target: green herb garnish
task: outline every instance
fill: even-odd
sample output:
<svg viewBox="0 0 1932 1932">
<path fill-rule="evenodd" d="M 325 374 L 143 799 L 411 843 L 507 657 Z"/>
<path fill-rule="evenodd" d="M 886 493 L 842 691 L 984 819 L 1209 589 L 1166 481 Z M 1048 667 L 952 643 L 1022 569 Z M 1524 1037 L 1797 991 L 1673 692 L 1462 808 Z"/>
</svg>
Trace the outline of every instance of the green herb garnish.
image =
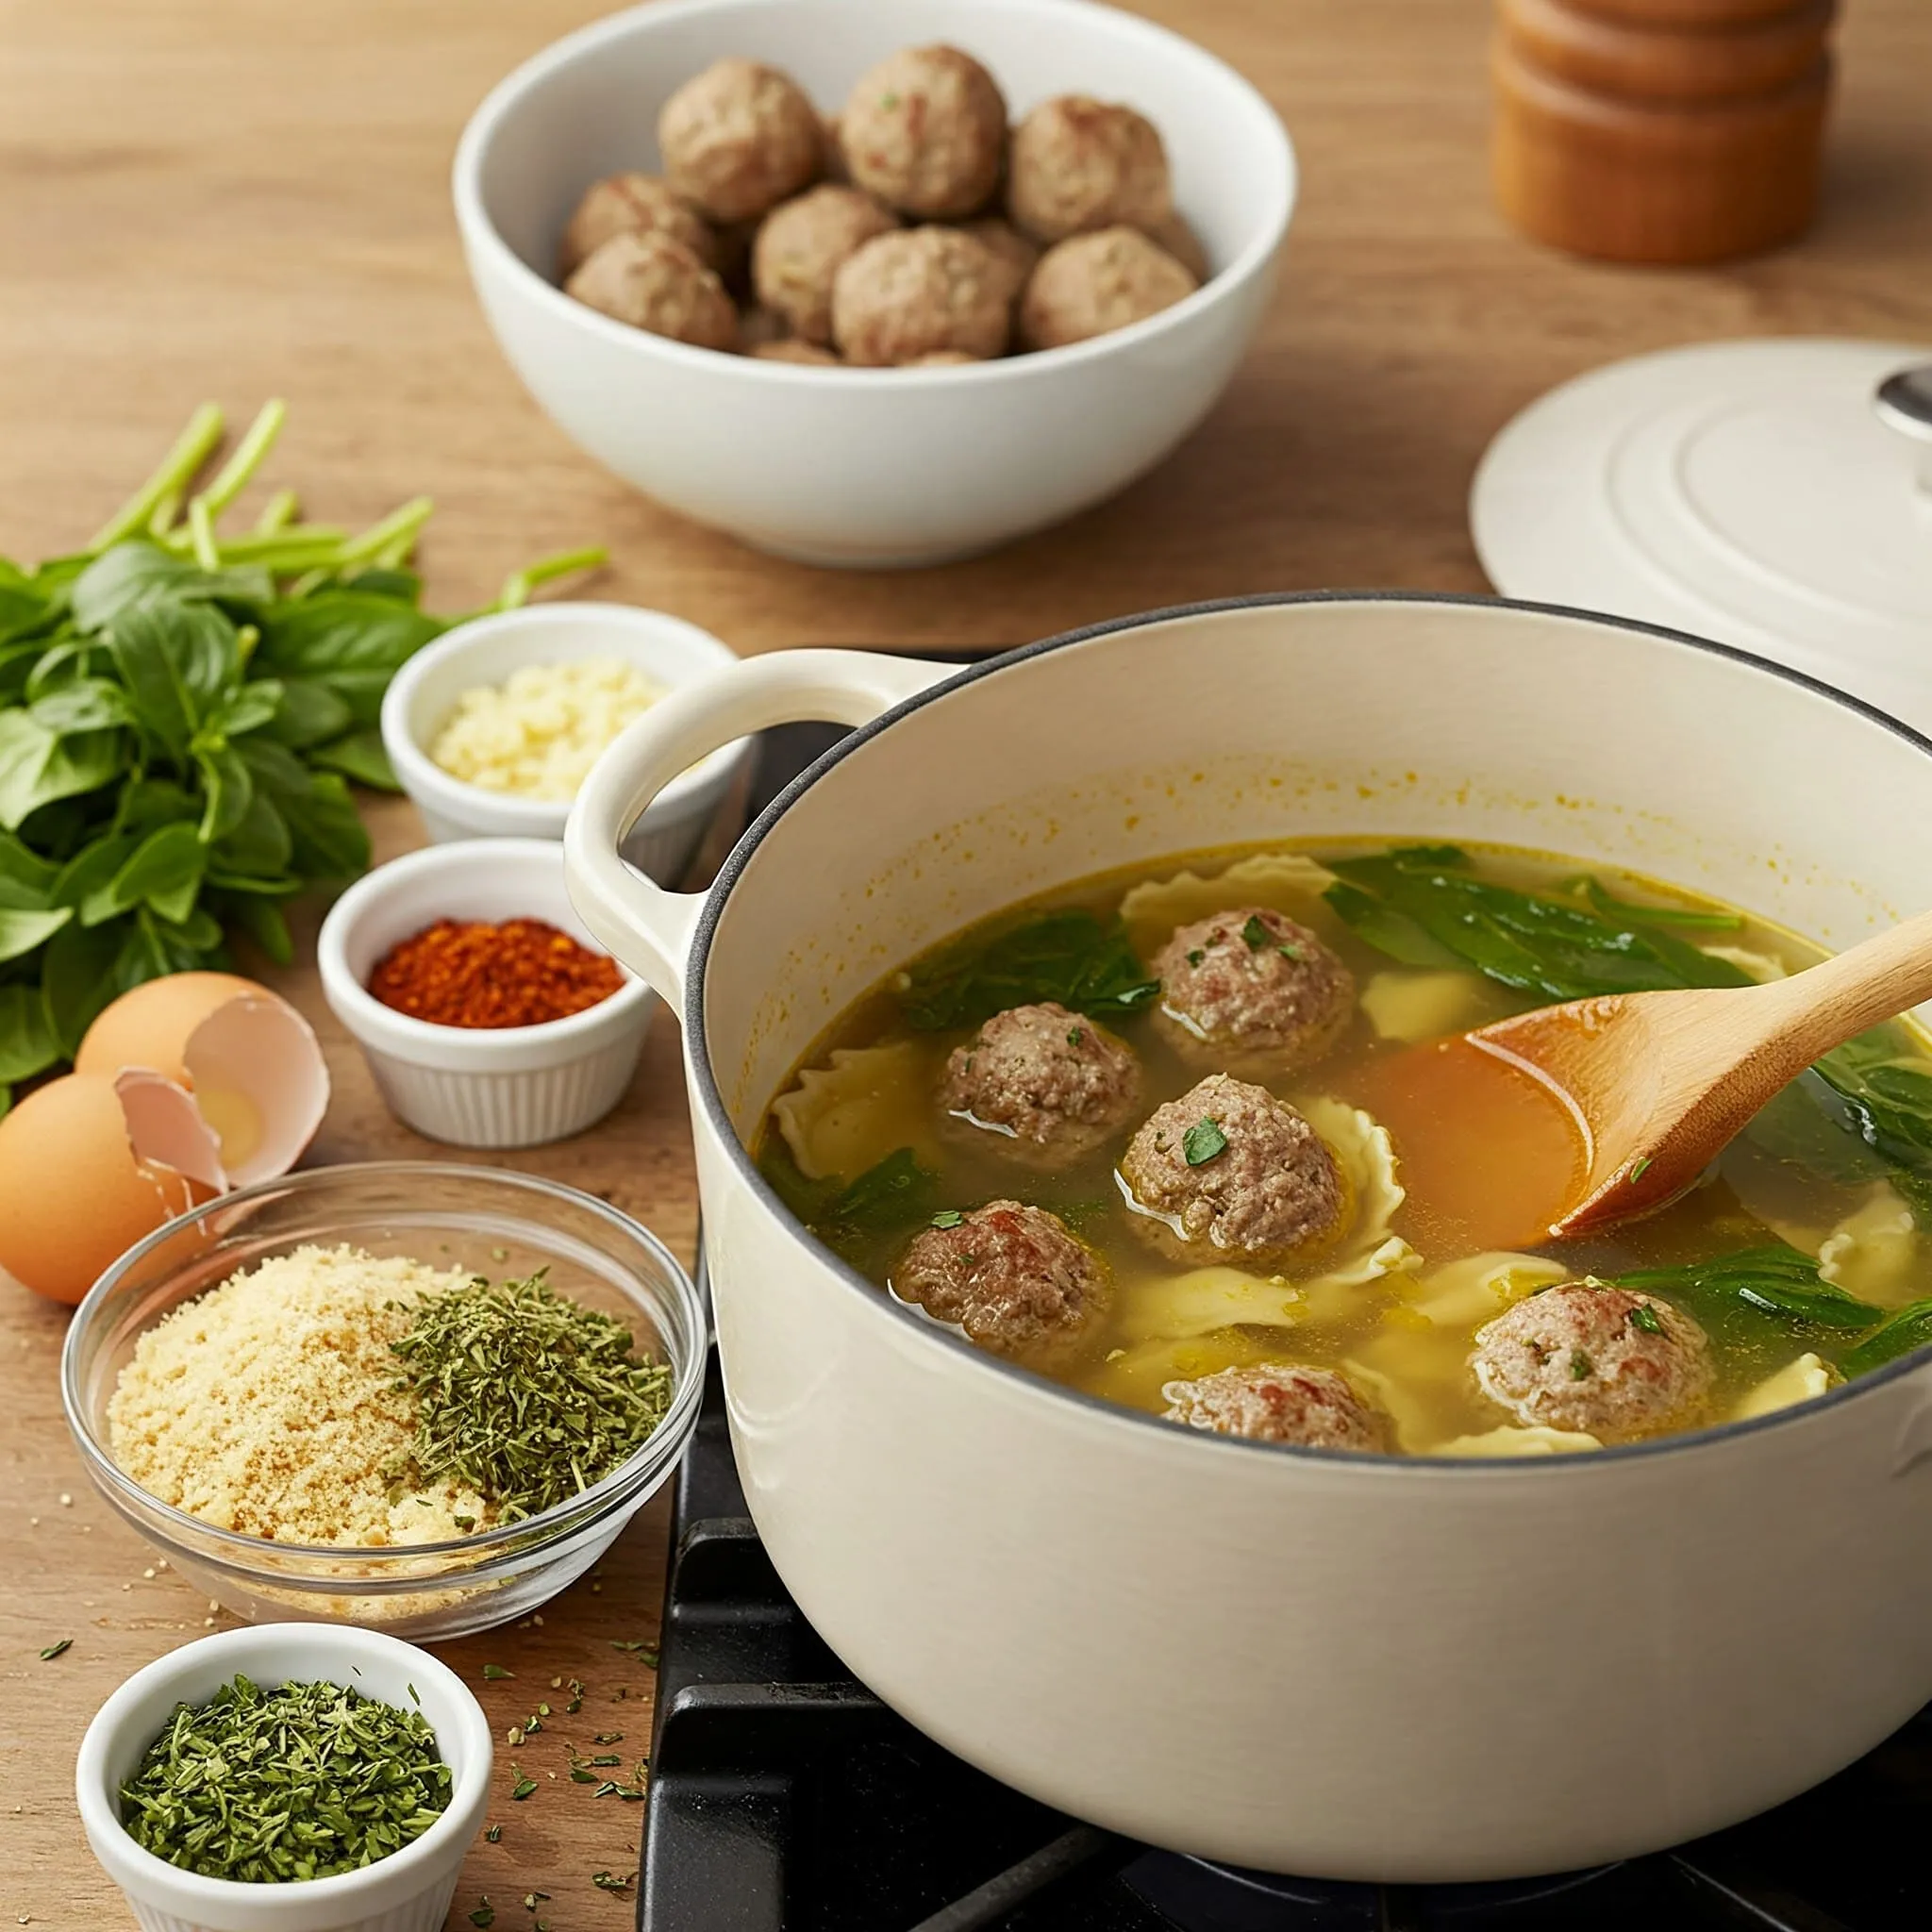
<svg viewBox="0 0 1932 1932">
<path fill-rule="evenodd" d="M 1084 1028 L 1076 1026 L 1069 1030 L 1067 1037 L 1067 1042 L 1070 1046 L 1077 1048 L 1082 1042 L 1086 1036 Z"/>
<path fill-rule="evenodd" d="M 62 1638 L 42 1648 L 39 1653 L 41 1661 L 49 1661 L 58 1657 L 71 1648 L 74 1640 L 70 1638 Z"/>
<path fill-rule="evenodd" d="M 980 943 L 946 952 L 913 968 L 900 995 L 905 1018 L 917 1030 L 936 1030 L 978 1024 L 1012 1007 L 1054 1001 L 1078 1013 L 1098 1014 L 1133 1012 L 1149 1004 L 1158 993 L 1159 981 L 1145 971 L 1119 920 L 1108 924 L 1085 910 L 1064 910 L 1038 916 Z"/>
<path fill-rule="evenodd" d="M 1272 944 L 1273 937 L 1267 925 L 1257 914 L 1250 914 L 1241 930 L 1241 937 L 1251 951 L 1260 951 Z"/>
<path fill-rule="evenodd" d="M 495 1924 L 495 1911 L 486 1895 L 468 1915 L 471 1924 L 479 1928 L 479 1932 L 485 1932 Z"/>
<path fill-rule="evenodd" d="M 1590 1356 L 1582 1349 L 1574 1349 L 1569 1358 L 1568 1368 L 1571 1379 L 1579 1381 L 1590 1377 L 1593 1371 L 1593 1363 Z"/>
<path fill-rule="evenodd" d="M 937 1229 L 947 1230 L 958 1227 L 962 1224 L 964 1217 L 960 1210 L 953 1209 L 943 1209 L 931 1216 L 929 1225 Z"/>
<path fill-rule="evenodd" d="M 657 1669 L 658 1657 L 658 1647 L 641 1641 L 611 1640 L 611 1647 L 622 1652 L 637 1655 L 641 1662 L 648 1669 Z"/>
<path fill-rule="evenodd" d="M 491 1824 L 486 1830 L 484 1835 L 486 1841 L 493 1844 L 501 1841 L 504 1828 L 501 1823 Z"/>
<path fill-rule="evenodd" d="M 494 1500 L 502 1523 L 513 1523 L 561 1504 L 608 1475 L 644 1442 L 667 1414 L 674 1386 L 671 1369 L 639 1355 L 629 1330 L 612 1317 L 555 1293 L 541 1270 L 528 1279 L 492 1283 L 479 1278 L 463 1288 L 424 1297 L 404 1338 L 391 1345 L 405 1366 L 396 1387 L 413 1393 L 418 1405 L 410 1476 L 421 1487 L 450 1480 Z"/>
<path fill-rule="evenodd" d="M 1665 1325 L 1653 1307 L 1645 1304 L 1639 1304 L 1629 1311 L 1627 1319 L 1630 1325 L 1646 1333 L 1658 1335 L 1666 1333 Z"/>
<path fill-rule="evenodd" d="M 1651 1157 L 1645 1156 L 1640 1158 L 1629 1166 L 1626 1177 L 1628 1183 L 1634 1185 L 1649 1168 L 1652 1163 Z"/>
<path fill-rule="evenodd" d="M 1193 1167 L 1208 1163 L 1224 1152 L 1228 1144 L 1225 1136 L 1217 1121 L 1210 1117 L 1191 1124 L 1183 1135 L 1183 1153 L 1187 1165 Z"/>
<path fill-rule="evenodd" d="M 1872 1328 L 1885 1318 L 1883 1310 L 1860 1301 L 1821 1279 L 1816 1260 L 1787 1245 L 1773 1244 L 1662 1269 L 1638 1271 L 1616 1275 L 1613 1285 L 1672 1299 L 1741 1303 L 1763 1313 L 1831 1330 L 1852 1332 Z"/>
<path fill-rule="evenodd" d="M 600 1870 L 591 1874 L 591 1883 L 597 1888 L 606 1891 L 622 1892 L 628 1890 L 634 1882 L 632 1876 L 613 1874 L 609 1870 Z"/>
<path fill-rule="evenodd" d="M 486 1662 L 482 1668 L 481 1674 L 484 1681 L 496 1681 L 513 1678 L 514 1673 L 505 1667 L 492 1662 Z"/>
<path fill-rule="evenodd" d="M 601 1732 L 593 1735 L 593 1742 L 602 1745 L 606 1745 L 623 1741 L 625 1734 L 620 1732 Z"/>
<path fill-rule="evenodd" d="M 325 1681 L 263 1690 L 240 1674 L 198 1707 L 181 1704 L 121 1791 L 123 1824 L 136 1842 L 159 1857 L 200 1875 L 249 1882 L 295 1882 L 360 1869 L 403 1848 L 434 1824 L 449 1804 L 452 1780 L 427 1720 Z"/>
<path fill-rule="evenodd" d="M 1189 966 L 1198 968 L 1203 962 L 1206 956 L 1204 949 L 1195 948 L 1189 951 L 1186 956 Z"/>
<path fill-rule="evenodd" d="M 537 1782 L 523 1773 L 520 1767 L 512 1763 L 510 1769 L 515 1776 L 510 1794 L 513 1801 L 521 1802 L 525 1800 L 538 1790 Z"/>
<path fill-rule="evenodd" d="M 230 968 L 229 941 L 239 932 L 284 966 L 294 953 L 282 905 L 312 884 L 348 879 L 367 868 L 372 851 L 348 784 L 397 790 L 377 729 L 382 694 L 398 667 L 446 625 L 420 608 L 421 582 L 406 566 L 433 506 L 419 498 L 358 534 L 296 521 L 293 493 L 278 495 L 253 530 L 223 532 L 220 522 L 274 444 L 286 410 L 270 402 L 218 472 L 195 489 L 224 433 L 222 411 L 204 404 L 154 474 L 82 550 L 29 570 L 0 559 L 0 1091 L 2 1113 L 12 1086 L 70 1059 L 91 1021 L 119 991 L 185 969 Z M 520 601 L 557 566 L 553 560 L 506 583 L 500 605 Z"/>
</svg>

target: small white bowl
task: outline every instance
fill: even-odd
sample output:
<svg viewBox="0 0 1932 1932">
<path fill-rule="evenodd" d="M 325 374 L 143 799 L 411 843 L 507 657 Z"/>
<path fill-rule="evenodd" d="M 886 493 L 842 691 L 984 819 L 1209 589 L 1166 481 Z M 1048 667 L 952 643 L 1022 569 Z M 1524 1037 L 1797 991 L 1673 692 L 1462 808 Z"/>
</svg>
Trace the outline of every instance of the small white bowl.
<svg viewBox="0 0 1932 1932">
<path fill-rule="evenodd" d="M 501 348 L 535 398 L 570 439 L 624 479 L 688 515 L 784 557 L 845 567 L 905 567 L 986 550 L 1108 498 L 1166 456 L 1208 413 L 1233 375 L 1266 310 L 1296 192 L 1295 155 L 1278 117 L 1252 84 L 1199 46 L 1133 13 L 1079 0 L 658 0 L 581 28 L 525 62 L 478 107 L 462 137 L 453 172 L 456 208 L 472 278 Z M 1216 274 L 1188 299 L 1128 328 L 1065 348 L 970 365 L 889 371 L 806 366 L 719 354 L 628 327 L 568 297 L 555 282 L 558 240 L 578 198 L 594 180 L 623 169 L 658 169 L 654 125 L 669 94 L 721 56 L 747 56 L 789 71 L 826 112 L 837 109 L 860 74 L 891 51 L 938 42 L 960 46 L 991 68 L 1016 118 L 1046 96 L 1077 92 L 1134 105 L 1162 132 L 1180 211 L 1199 234 Z"/>
<path fill-rule="evenodd" d="M 663 612 L 605 602 L 535 604 L 458 625 L 408 660 L 386 691 L 380 718 L 384 744 L 400 782 L 417 807 L 432 841 L 510 835 L 560 841 L 572 801 L 531 799 L 467 784 L 434 763 L 428 749 L 465 691 L 498 685 L 522 667 L 601 657 L 626 661 L 665 689 L 678 689 L 728 669 L 739 660 L 728 646 L 707 631 Z M 663 884 L 677 884 L 752 746 L 742 740 L 710 754 L 666 787 L 640 820 L 625 844 L 625 858 Z"/>
<path fill-rule="evenodd" d="M 187 1643 L 135 1673 L 107 1700 L 83 1736 L 75 1774 L 78 1807 L 91 1846 L 147 1932 L 441 1932 L 465 1856 L 484 1821 L 492 1758 L 491 1734 L 478 1702 L 452 1671 L 422 1649 L 391 1637 L 356 1627 L 283 1624 L 224 1632 Z M 181 1702 L 203 1703 L 239 1672 L 263 1686 L 327 1679 L 404 1709 L 418 1703 L 453 1774 L 451 1802 L 436 1822 L 410 1844 L 362 1870 L 308 1881 L 252 1883 L 207 1877 L 175 1866 L 141 1847 L 121 1824 L 120 1790 Z"/>
<path fill-rule="evenodd" d="M 614 1107 L 629 1086 L 657 1000 L 646 984 L 625 968 L 625 986 L 597 1005 L 556 1021 L 520 1027 L 469 1028 L 431 1024 L 395 1011 L 367 991 L 368 977 L 390 948 L 441 918 L 497 922 L 515 917 L 540 918 L 601 951 L 568 899 L 561 844 L 541 839 L 498 838 L 431 846 L 376 867 L 340 896 L 324 922 L 317 947 L 324 993 L 334 1014 L 356 1039 L 391 1111 L 405 1124 L 433 1140 L 462 1146 L 509 1149 L 565 1138 L 595 1123 Z"/>
</svg>

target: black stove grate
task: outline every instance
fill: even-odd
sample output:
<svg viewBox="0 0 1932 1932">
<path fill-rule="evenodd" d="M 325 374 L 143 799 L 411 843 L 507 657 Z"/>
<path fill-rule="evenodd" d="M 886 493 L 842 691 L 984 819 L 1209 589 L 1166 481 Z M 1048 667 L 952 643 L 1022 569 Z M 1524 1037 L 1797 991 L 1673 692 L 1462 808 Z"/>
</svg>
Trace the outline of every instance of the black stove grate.
<svg viewBox="0 0 1932 1932">
<path fill-rule="evenodd" d="M 1932 1932 L 1932 1710 L 1847 1773 L 1761 1819 L 1676 1851 L 1588 1874 L 1516 1885 L 1424 1888 L 1345 1886 L 1227 1871 L 1118 1839 L 1044 1807 L 961 1763 L 891 1712 L 846 1672 L 785 1592 L 761 1547 L 735 1472 L 714 1357 L 701 1419 L 677 1480 L 674 1554 L 667 1583 L 639 1920 L 641 1932 Z M 750 809 L 754 815 L 842 732 L 808 724 L 763 733 Z"/>
<path fill-rule="evenodd" d="M 959 1762 L 887 1709 L 846 1673 L 784 1591 L 749 1521 L 734 1468 L 714 1358 L 702 1418 L 678 1479 L 675 1549 L 667 1587 L 640 1910 L 640 1932 L 1907 1932 L 1932 1924 L 1932 1712 L 1921 1716 L 1856 1768 L 1764 1818 L 1677 1851 L 1584 1874 L 1511 1886 L 1374 1888 L 1238 1874 L 1120 1840 L 1044 1807 Z"/>
</svg>

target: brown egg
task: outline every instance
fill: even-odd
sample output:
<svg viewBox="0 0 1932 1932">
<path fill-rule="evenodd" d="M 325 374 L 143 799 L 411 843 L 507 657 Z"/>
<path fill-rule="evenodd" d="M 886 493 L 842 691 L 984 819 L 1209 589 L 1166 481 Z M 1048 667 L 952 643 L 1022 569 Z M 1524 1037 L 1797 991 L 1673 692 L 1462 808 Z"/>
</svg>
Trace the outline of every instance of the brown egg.
<svg viewBox="0 0 1932 1932">
<path fill-rule="evenodd" d="M 203 1177 L 209 1163 L 193 1143 L 202 1139 L 195 1122 L 157 1087 L 192 1094 L 192 1109 L 220 1144 L 211 1185 L 245 1185 L 287 1172 L 319 1128 L 329 1094 L 325 1065 L 311 1029 L 289 1003 L 254 982 L 227 974 L 194 971 L 149 981 L 117 999 L 94 1020 L 75 1055 L 75 1072 L 110 1077 L 137 1071 L 158 1079 L 124 1080 L 121 1091 L 143 1157 Z M 166 1139 L 150 1144 L 142 1132 L 150 1126 Z"/>
<path fill-rule="evenodd" d="M 179 1173 L 143 1165 L 135 1158 L 126 1113 L 112 1078 L 78 1073 L 50 1081 L 28 1094 L 0 1123 L 0 1266 L 29 1289 L 61 1302 L 77 1303 L 99 1275 L 130 1245 L 210 1193 Z"/>
</svg>

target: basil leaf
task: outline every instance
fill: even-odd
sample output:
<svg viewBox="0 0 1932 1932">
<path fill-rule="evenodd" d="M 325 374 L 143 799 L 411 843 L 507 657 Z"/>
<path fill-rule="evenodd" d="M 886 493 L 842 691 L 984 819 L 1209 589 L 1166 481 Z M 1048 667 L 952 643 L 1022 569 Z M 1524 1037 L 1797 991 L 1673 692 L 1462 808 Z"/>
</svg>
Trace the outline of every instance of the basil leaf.
<svg viewBox="0 0 1932 1932">
<path fill-rule="evenodd" d="M 375 790 L 397 791 L 402 789 L 387 755 L 379 729 L 362 729 L 311 749 L 308 755 L 311 765 L 341 772 L 351 780 Z"/>
<path fill-rule="evenodd" d="M 208 728 L 230 740 L 268 725 L 279 715 L 284 692 L 279 681 L 270 678 L 250 680 L 223 704 L 209 720 Z"/>
<path fill-rule="evenodd" d="M 10 906 L 22 909 L 42 909 L 58 902 L 52 890 L 58 875 L 58 867 L 9 834 L 0 833 L 0 906 Z"/>
<path fill-rule="evenodd" d="M 313 678 L 326 683 L 353 706 L 358 723 L 373 724 L 389 679 L 402 664 L 446 627 L 441 621 L 395 598 L 362 590 L 323 591 L 302 601 L 275 604 L 262 614 L 262 635 L 254 662 L 263 674 Z"/>
<path fill-rule="evenodd" d="M 70 597 L 75 621 L 83 632 L 103 631 L 125 614 L 165 604 L 179 608 L 183 603 L 225 598 L 236 601 L 261 601 L 273 596 L 273 582 L 260 571 L 205 572 L 195 561 L 142 540 L 119 542 L 86 565 L 73 583 Z"/>
<path fill-rule="evenodd" d="M 905 1017 L 916 1029 L 932 1030 L 977 1024 L 1011 1007 L 1051 1001 L 1088 1014 L 1127 1013 L 1140 1009 L 1158 996 L 1160 982 L 1147 974 L 1119 921 L 1108 924 L 1085 910 L 1048 913 L 1009 929 L 979 946 L 952 951 L 914 970 L 901 998 Z"/>
<path fill-rule="evenodd" d="M 366 593 L 414 606 L 421 601 L 422 580 L 419 575 L 407 569 L 371 568 L 359 572 L 345 580 L 342 588 L 350 591 Z"/>
<path fill-rule="evenodd" d="M 203 785 L 206 800 L 197 836 L 205 843 L 211 843 L 235 831 L 242 823 L 254 795 L 254 786 L 248 768 L 233 746 L 225 745 L 197 753 L 196 764 Z"/>
<path fill-rule="evenodd" d="M 38 723 L 25 709 L 0 709 L 0 829 L 14 830 L 37 808 L 50 802 L 97 790 L 114 777 L 122 767 L 126 741 L 119 731 L 56 734 Z"/>
<path fill-rule="evenodd" d="M 27 910 L 0 907 L 0 961 L 10 960 L 31 953 L 43 944 L 74 918 L 72 908 L 58 908 L 43 910 Z"/>
<path fill-rule="evenodd" d="M 89 1026 L 121 989 L 112 974 L 130 922 L 117 922 L 89 929 L 75 921 L 56 933 L 42 956 L 41 983 L 47 1012 L 63 1058 L 72 1058 Z"/>
<path fill-rule="evenodd" d="M 224 915 L 242 932 L 253 941 L 275 965 L 285 967 L 291 965 L 294 957 L 293 942 L 282 912 L 273 898 L 248 893 L 224 902 Z"/>
<path fill-rule="evenodd" d="M 939 1178 L 920 1166 L 911 1147 L 896 1149 L 831 1198 L 823 1211 L 824 1220 L 860 1232 L 888 1228 L 902 1223 L 929 1218 L 931 1209 L 925 1199 Z"/>
<path fill-rule="evenodd" d="M 297 748 L 337 738 L 351 726 L 355 718 L 347 702 L 325 685 L 311 679 L 290 676 L 279 680 L 282 697 L 275 716 L 265 728 L 277 741 Z"/>
<path fill-rule="evenodd" d="M 192 825 L 178 821 L 151 832 L 139 845 L 107 884 L 95 890 L 82 902 L 79 917 L 83 924 L 97 925 L 148 900 L 163 916 L 176 920 L 185 917 L 207 864 L 207 850 Z"/>
<path fill-rule="evenodd" d="M 289 749 L 258 735 L 247 738 L 238 749 L 260 792 L 267 797 L 284 821 L 291 841 L 291 859 L 295 869 L 308 878 L 325 879 L 352 876 L 368 866 L 371 854 L 370 841 L 343 780 L 334 773 L 312 774 Z"/>
<path fill-rule="evenodd" d="M 141 834 L 172 823 L 198 823 L 203 808 L 200 801 L 183 786 L 170 779 L 136 775 L 123 787 L 116 816 L 116 824 L 120 830 Z"/>
<path fill-rule="evenodd" d="M 240 675 L 240 653 L 235 626 L 220 612 L 202 603 L 142 604 L 118 614 L 108 634 L 114 659 L 144 732 L 177 761 L 185 757 L 197 728 L 216 709 Z"/>
<path fill-rule="evenodd" d="M 137 722 L 123 687 L 105 679 L 79 677 L 33 700 L 29 708 L 34 722 L 56 733 L 106 729 L 114 730 Z"/>
<path fill-rule="evenodd" d="M 151 902 L 155 907 L 158 926 L 164 944 L 173 954 L 201 957 L 214 952 L 224 945 L 224 933 L 220 921 L 207 908 L 192 905 L 177 919 L 161 909 L 158 902 Z"/>
<path fill-rule="evenodd" d="M 0 1083 L 13 1083 L 45 1071 L 61 1058 L 61 1050 L 49 1017 L 43 993 L 38 985 L 13 984 L 0 986 Z"/>
<path fill-rule="evenodd" d="M 1839 1366 L 1847 1377 L 1856 1377 L 1907 1354 L 1932 1343 L 1932 1300 L 1921 1300 L 1894 1313 L 1842 1357 Z"/>
<path fill-rule="evenodd" d="M 279 811 L 254 783 L 254 774 L 250 771 L 251 793 L 245 808 L 234 828 L 217 840 L 210 850 L 210 867 L 225 874 L 262 878 L 280 877 L 290 867 L 294 844 L 289 827 Z"/>
</svg>

